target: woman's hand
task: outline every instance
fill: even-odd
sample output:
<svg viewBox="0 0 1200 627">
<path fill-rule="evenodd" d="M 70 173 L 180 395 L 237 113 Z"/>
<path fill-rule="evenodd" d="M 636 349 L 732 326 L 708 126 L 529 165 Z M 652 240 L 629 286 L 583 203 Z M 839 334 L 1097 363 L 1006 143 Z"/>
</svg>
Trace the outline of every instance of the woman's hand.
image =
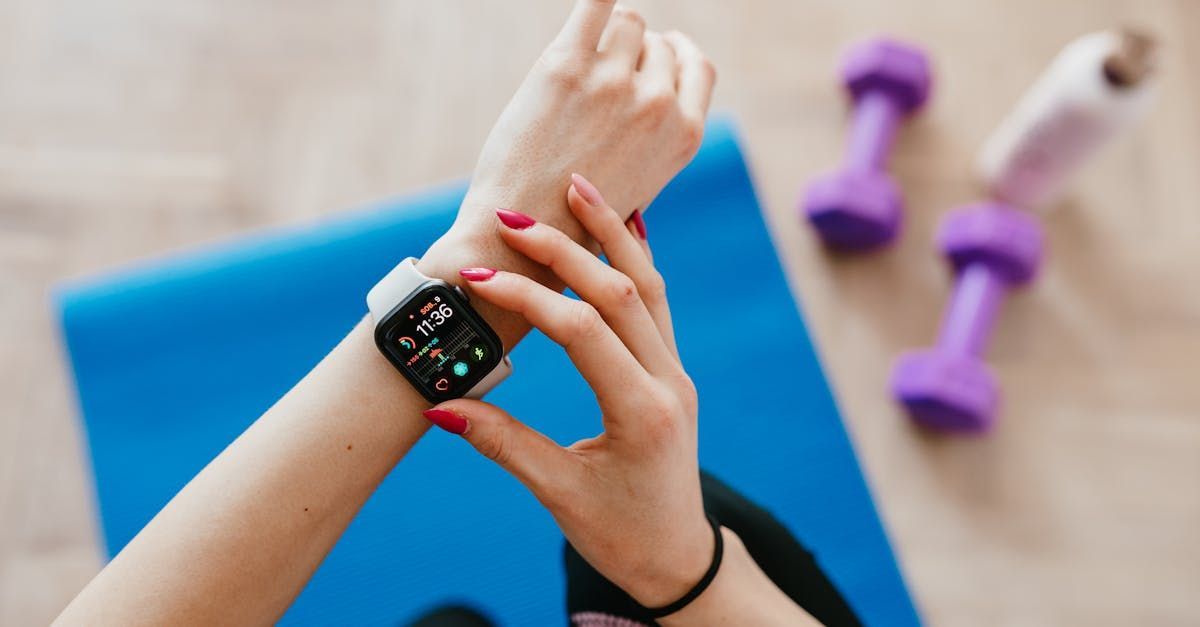
<svg viewBox="0 0 1200 627">
<path fill-rule="evenodd" d="M 520 479 L 550 511 L 573 546 L 597 570 L 648 608 L 672 603 L 700 580 L 712 558 L 715 540 L 702 506 L 697 455 L 697 397 L 676 351 L 663 281 L 653 265 L 638 213 L 626 224 L 583 177 L 576 176 L 567 196 L 570 210 L 608 257 L 611 267 L 556 229 L 511 211 L 499 210 L 502 238 L 508 246 L 551 270 L 583 300 L 573 300 L 520 274 L 475 267 L 461 271 L 477 297 L 519 314 L 563 347 L 593 390 L 603 415 L 603 433 L 564 448 L 492 405 L 472 400 L 448 401 L 426 412 L 426 417 L 446 430 L 463 435 L 475 448 Z"/>
<path fill-rule="evenodd" d="M 535 64 L 496 123 L 483 148 L 455 225 L 423 255 L 418 267 L 426 275 L 461 284 L 458 268 L 483 265 L 508 268 L 556 290 L 563 287 L 552 272 L 516 253 L 495 236 L 493 209 L 506 206 L 523 212 L 593 249 L 595 244 L 567 208 L 562 191 L 571 172 L 587 172 L 597 184 L 617 191 L 610 203 L 622 220 L 649 204 L 670 179 L 691 160 L 699 146 L 715 77 L 712 65 L 689 39 L 680 33 L 661 34 L 646 31 L 640 15 L 609 0 L 577 0 L 566 23 Z M 529 330 L 524 319 L 482 302 L 479 311 L 510 348 Z"/>
<path fill-rule="evenodd" d="M 517 207 L 575 236 L 578 226 L 560 221 L 566 213 L 561 192 L 570 172 L 585 172 L 602 188 L 615 190 L 608 199 L 621 217 L 628 218 L 635 208 L 644 208 L 696 153 L 703 135 L 704 122 L 715 77 L 713 66 L 687 37 L 675 31 L 664 35 L 646 30 L 643 18 L 630 8 L 614 5 L 614 0 L 578 0 L 564 27 L 542 54 L 497 121 L 482 149 L 459 220 L 459 227 L 483 226 L 490 233 L 493 207 Z"/>
</svg>

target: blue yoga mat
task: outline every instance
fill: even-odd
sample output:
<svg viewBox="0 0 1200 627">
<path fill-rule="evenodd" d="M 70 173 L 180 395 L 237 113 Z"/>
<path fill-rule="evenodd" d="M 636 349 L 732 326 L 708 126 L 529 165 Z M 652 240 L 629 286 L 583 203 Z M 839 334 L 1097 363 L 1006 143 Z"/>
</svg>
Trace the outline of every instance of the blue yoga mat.
<svg viewBox="0 0 1200 627">
<path fill-rule="evenodd" d="M 365 312 L 364 293 L 403 256 L 419 254 L 450 224 L 465 188 L 458 184 L 295 228 L 258 233 L 60 287 L 57 299 L 92 459 L 104 536 L 109 554 L 116 554 L 171 496 L 312 367 Z M 702 465 L 775 513 L 812 551 L 867 624 L 913 625 L 918 619 L 765 226 L 731 122 L 713 122 L 698 157 L 661 195 L 646 218 L 657 262 L 668 282 L 681 354 L 701 393 L 700 450 Z M 564 622 L 561 537 L 550 517 L 521 485 L 456 438 L 435 430 L 416 446 L 375 493 L 283 620 L 288 624 L 394 625 L 445 601 L 468 601 L 506 625 L 552 625 Z M 514 351 L 515 374 L 488 398 L 563 444 L 597 433 L 600 420 L 589 391 L 559 348 L 535 332 Z M 568 421 L 548 407 L 579 407 Z"/>
</svg>

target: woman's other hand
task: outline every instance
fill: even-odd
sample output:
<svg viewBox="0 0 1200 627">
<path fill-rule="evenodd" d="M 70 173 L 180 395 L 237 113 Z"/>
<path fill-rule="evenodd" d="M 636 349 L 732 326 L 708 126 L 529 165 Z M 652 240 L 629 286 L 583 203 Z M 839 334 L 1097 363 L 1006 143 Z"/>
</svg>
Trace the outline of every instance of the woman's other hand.
<svg viewBox="0 0 1200 627">
<path fill-rule="evenodd" d="M 561 191 L 570 172 L 586 172 L 599 187 L 613 191 L 608 200 L 620 216 L 627 219 L 635 208 L 644 208 L 677 172 L 692 159 L 699 147 L 715 78 L 713 66 L 690 39 L 677 32 L 662 34 L 646 30 L 643 18 L 635 11 L 608 0 L 578 0 L 561 31 L 541 55 L 494 126 L 482 150 L 459 221 L 490 227 L 492 207 L 519 207 L 575 236 L 576 225 L 561 222 L 565 215 Z"/>
<path fill-rule="evenodd" d="M 425 274 L 461 285 L 457 270 L 465 266 L 499 265 L 555 289 L 563 288 L 552 272 L 514 252 L 495 236 L 495 207 L 517 208 L 594 250 L 595 243 L 568 210 L 562 191 L 571 172 L 586 172 L 596 184 L 611 190 L 610 205 L 623 220 L 646 206 L 694 156 L 704 133 L 704 123 L 715 78 L 712 66 L 692 41 L 681 34 L 647 32 L 641 15 L 610 0 L 577 0 L 563 28 L 538 59 L 489 134 L 454 225 L 422 257 L 418 267 Z M 528 329 L 523 319 L 481 302 L 480 313 L 493 326 L 506 346 L 512 347 Z"/>
<path fill-rule="evenodd" d="M 550 511 L 573 546 L 592 566 L 648 608 L 673 602 L 698 582 L 713 559 L 714 539 L 702 505 L 697 456 L 697 396 L 676 352 L 663 280 L 654 267 L 638 213 L 625 223 L 583 177 L 575 177 L 567 198 L 572 213 L 602 248 L 611 266 L 552 227 L 511 211 L 499 210 L 502 238 L 508 246 L 551 270 L 582 299 L 577 301 L 516 273 L 480 268 L 463 269 L 475 296 L 521 315 L 563 347 L 593 390 L 603 415 L 603 433 L 564 448 L 491 404 L 470 400 L 449 401 L 427 411 L 426 416 L 444 429 L 464 436 L 475 448 L 520 479 Z M 562 407 L 568 417 L 579 408 Z"/>
</svg>

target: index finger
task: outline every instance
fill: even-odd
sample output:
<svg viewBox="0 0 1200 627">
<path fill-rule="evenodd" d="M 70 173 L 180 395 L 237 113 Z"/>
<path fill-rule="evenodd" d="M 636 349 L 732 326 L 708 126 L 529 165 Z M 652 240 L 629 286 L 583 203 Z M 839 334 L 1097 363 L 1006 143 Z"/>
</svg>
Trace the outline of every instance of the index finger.
<svg viewBox="0 0 1200 627">
<path fill-rule="evenodd" d="M 572 213 L 601 247 L 611 266 L 633 280 L 643 303 L 657 328 L 660 336 L 678 366 L 678 356 L 666 294 L 665 284 L 661 275 L 654 267 L 643 232 L 639 230 L 636 236 L 607 203 L 601 194 L 590 181 L 578 174 L 572 174 L 572 184 L 567 193 L 568 205 Z M 634 215 L 640 217 L 639 211 L 635 210 Z"/>
<path fill-rule="evenodd" d="M 572 299 L 517 273 L 475 268 L 459 271 L 467 280 L 472 292 L 493 305 L 521 315 L 534 327 L 540 330 L 550 339 L 564 348 L 571 360 L 592 389 L 603 408 L 616 406 L 635 399 L 628 391 L 648 389 L 650 375 L 606 323 L 595 308 L 586 302 Z M 611 421 L 611 416 L 605 411 L 605 422 Z"/>
<path fill-rule="evenodd" d="M 617 0 L 577 0 L 572 11 L 562 29 L 556 37 L 556 41 L 566 47 L 581 48 L 590 51 L 596 51 Z"/>
</svg>

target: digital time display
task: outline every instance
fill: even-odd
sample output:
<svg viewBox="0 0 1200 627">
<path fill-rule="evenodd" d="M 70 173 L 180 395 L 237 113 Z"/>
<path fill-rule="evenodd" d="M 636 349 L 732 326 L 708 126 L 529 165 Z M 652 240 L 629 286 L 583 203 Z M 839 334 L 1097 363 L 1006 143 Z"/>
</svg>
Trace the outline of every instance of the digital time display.
<svg viewBox="0 0 1200 627">
<path fill-rule="evenodd" d="M 435 402 L 462 397 L 502 360 L 502 348 L 498 339 L 482 321 L 462 296 L 452 288 L 439 282 L 426 285 L 404 304 L 392 311 L 377 328 L 376 341 L 384 353 L 428 400 Z"/>
</svg>

